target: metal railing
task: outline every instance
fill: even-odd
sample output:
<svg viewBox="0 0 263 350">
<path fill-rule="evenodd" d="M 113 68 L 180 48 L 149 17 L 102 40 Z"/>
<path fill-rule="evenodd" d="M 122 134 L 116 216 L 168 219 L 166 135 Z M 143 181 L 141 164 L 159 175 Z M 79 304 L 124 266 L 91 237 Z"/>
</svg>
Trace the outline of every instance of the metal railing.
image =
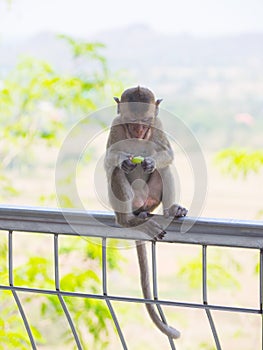
<svg viewBox="0 0 263 350">
<path fill-rule="evenodd" d="M 26 329 L 32 349 L 37 349 L 36 343 L 21 301 L 19 297 L 19 292 L 55 295 L 59 301 L 67 320 L 78 349 L 83 348 L 75 326 L 64 300 L 66 296 L 96 299 L 105 301 L 109 310 L 117 331 L 122 349 L 128 349 L 127 341 L 124 336 L 112 304 L 114 301 L 134 303 L 152 303 L 156 305 L 161 318 L 165 321 L 165 317 L 161 307 L 167 306 L 205 310 L 213 336 L 215 348 L 219 350 L 223 348 L 216 328 L 216 324 L 212 316 L 213 310 L 237 313 L 261 315 L 261 345 L 263 337 L 262 307 L 263 303 L 263 222 L 257 221 L 244 221 L 200 218 L 197 220 L 190 217 L 172 221 L 167 230 L 167 234 L 162 242 L 151 242 L 151 256 L 153 276 L 153 300 L 132 297 L 109 295 L 107 285 L 107 266 L 106 262 L 107 252 L 107 240 L 113 238 L 128 240 L 141 240 L 149 241 L 149 237 L 141 232 L 130 229 L 116 229 L 114 217 L 112 213 L 95 212 L 65 211 L 50 209 L 9 207 L 0 207 L 0 233 L 8 231 L 8 284 L 3 284 L 0 280 L 0 291 L 11 291 Z M 237 247 L 256 249 L 259 256 L 259 268 L 258 277 L 259 293 L 258 306 L 254 308 L 227 306 L 210 304 L 208 300 L 207 263 L 207 248 L 210 246 Z M 202 302 L 197 303 L 158 299 L 158 292 L 156 268 L 156 245 L 170 243 L 196 244 L 202 247 Z M 60 283 L 59 250 L 58 241 L 59 235 L 97 237 L 101 238 L 102 260 L 102 294 L 83 293 L 61 290 Z M 13 261 L 13 233 L 19 234 L 20 231 L 47 234 L 53 236 L 55 279 L 54 289 L 41 289 L 17 286 L 15 285 L 13 276 L 14 272 Z M 169 339 L 170 349 L 176 349 L 174 341 Z M 188 225 L 187 233 L 182 233 L 182 225 Z"/>
</svg>

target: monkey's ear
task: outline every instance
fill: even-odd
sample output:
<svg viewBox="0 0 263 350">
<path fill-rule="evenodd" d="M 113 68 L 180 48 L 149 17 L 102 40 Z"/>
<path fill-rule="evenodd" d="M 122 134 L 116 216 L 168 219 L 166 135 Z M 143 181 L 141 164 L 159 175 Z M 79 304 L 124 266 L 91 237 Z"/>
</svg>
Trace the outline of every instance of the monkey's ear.
<svg viewBox="0 0 263 350">
<path fill-rule="evenodd" d="M 113 97 L 113 98 L 118 105 L 120 102 L 119 98 L 117 97 Z"/>
<path fill-rule="evenodd" d="M 120 112 L 120 108 L 119 107 L 120 101 L 118 97 L 113 97 L 118 106 L 117 107 L 117 111 L 118 115 Z"/>
<path fill-rule="evenodd" d="M 157 99 L 155 103 L 156 107 L 160 106 L 159 105 L 163 100 L 164 99 Z"/>
<path fill-rule="evenodd" d="M 164 99 L 157 99 L 155 103 L 156 108 L 155 109 L 155 116 L 156 118 L 159 112 L 159 105 L 162 101 Z"/>
</svg>

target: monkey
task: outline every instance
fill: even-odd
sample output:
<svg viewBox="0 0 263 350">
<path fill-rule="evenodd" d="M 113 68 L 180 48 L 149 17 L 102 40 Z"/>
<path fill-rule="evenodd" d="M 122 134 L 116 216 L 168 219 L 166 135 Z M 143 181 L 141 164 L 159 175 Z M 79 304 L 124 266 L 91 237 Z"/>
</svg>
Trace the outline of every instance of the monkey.
<svg viewBox="0 0 263 350">
<path fill-rule="evenodd" d="M 114 97 L 117 107 L 117 117 L 113 120 L 108 137 L 104 165 L 107 177 L 109 201 L 115 213 L 117 223 L 123 227 L 134 227 L 144 232 L 154 240 L 161 240 L 166 233 L 159 223 L 155 220 L 152 212 L 162 203 L 164 218 L 187 216 L 187 209 L 174 203 L 175 194 L 174 181 L 170 167 L 174 157 L 170 143 L 163 130 L 162 123 L 158 117 L 159 107 L 162 99 L 155 100 L 153 92 L 148 88 L 138 86 L 124 90 L 120 98 Z M 151 295 L 146 248 L 144 243 L 136 240 L 136 246 L 140 270 L 141 285 L 144 298 L 151 299 Z M 147 310 L 152 320 L 159 329 L 170 338 L 180 338 L 180 332 L 176 329 L 169 326 L 160 319 L 156 312 L 153 304 L 146 303 Z"/>
</svg>

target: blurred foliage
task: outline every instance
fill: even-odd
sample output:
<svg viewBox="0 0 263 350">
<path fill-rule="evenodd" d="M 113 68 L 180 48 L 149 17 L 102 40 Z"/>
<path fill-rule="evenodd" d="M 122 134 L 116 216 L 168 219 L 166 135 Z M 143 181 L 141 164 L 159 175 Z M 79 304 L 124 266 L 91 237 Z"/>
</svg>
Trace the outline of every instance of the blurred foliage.
<svg viewBox="0 0 263 350">
<path fill-rule="evenodd" d="M 6 3 L 10 6 L 12 4 L 13 0 L 1 0 L 0 2 L 2 2 Z"/>
<path fill-rule="evenodd" d="M 98 49 L 106 47 L 105 46 L 105 45 L 101 43 L 95 42 L 97 43 L 90 43 L 79 41 L 74 40 L 72 37 L 65 35 L 59 35 L 58 37 L 62 38 L 63 39 L 71 46 L 74 57 L 81 57 L 86 56 L 89 58 L 99 61 L 102 65 L 105 71 L 107 70 L 107 65 L 105 57 L 101 55 L 98 53 Z"/>
<path fill-rule="evenodd" d="M 62 73 L 47 62 L 30 57 L 22 57 L 16 67 L 5 77 L 0 80 L 0 155 L 1 159 L 0 170 L 0 198 L 6 195 L 16 195 L 14 184 L 10 183 L 5 171 L 13 167 L 17 169 L 33 165 L 36 158 L 35 151 L 40 144 L 49 147 L 59 147 L 66 130 L 82 117 L 88 115 L 98 107 L 96 101 L 109 94 L 109 90 L 116 89 L 117 84 L 109 75 L 106 59 L 99 53 L 103 46 L 99 43 L 88 43 L 75 40 L 67 36 L 60 36 L 60 40 L 66 40 L 71 47 L 73 64 L 77 68 L 70 73 Z M 90 68 L 85 71 L 85 67 Z"/>
<path fill-rule="evenodd" d="M 30 342 L 28 337 L 25 331 L 24 325 L 21 318 L 14 301 L 12 303 L 12 293 L 8 291 L 4 291 L 0 293 L 1 299 L 1 305 L 0 309 L 1 313 L 0 324 L 0 350 L 5 350 L 8 348 L 6 346 L 8 343 L 9 349 L 29 350 L 30 346 Z M 42 336 L 35 326 L 31 326 L 31 330 L 34 338 L 39 344 L 43 344 L 44 340 Z"/>
<path fill-rule="evenodd" d="M 241 177 L 245 180 L 250 173 L 258 174 L 262 170 L 263 166 L 263 150 L 249 151 L 245 149 L 241 149 L 229 148 L 230 149 L 225 149 L 219 152 L 218 153 L 215 158 L 215 163 L 219 166 L 221 170 L 224 174 L 229 175 L 236 179 L 236 178 Z M 263 216 L 263 210 L 259 209 L 255 217 L 257 219 L 261 219 Z"/>
<path fill-rule="evenodd" d="M 53 149 L 59 147 L 66 131 L 81 118 L 88 115 L 97 108 L 98 96 L 102 97 L 110 91 L 117 83 L 110 78 L 106 60 L 100 52 L 104 45 L 97 43 L 88 43 L 75 40 L 67 36 L 60 36 L 60 40 L 65 40 L 72 50 L 72 59 L 77 68 L 70 73 L 63 74 L 48 63 L 31 57 L 22 57 L 16 67 L 6 76 L 0 79 L 0 155 L 1 159 L 0 170 L 0 198 L 12 195 L 17 196 L 16 185 L 9 176 L 9 169 L 20 169 L 33 166 L 35 161 L 39 161 L 36 151 L 39 146 Z M 60 246 L 60 260 L 66 262 L 64 268 L 65 274 L 60 278 L 61 287 L 65 290 L 83 292 L 102 293 L 102 282 L 100 277 L 101 261 L 101 246 L 82 239 L 77 243 L 72 244 L 67 242 Z M 105 349 L 108 343 L 109 325 L 112 321 L 107 307 L 105 303 L 95 299 L 68 297 L 64 299 L 71 315 L 84 348 L 88 342 L 95 349 Z M 28 349 L 30 344 L 21 317 L 17 309 L 11 292 L 1 292 L 0 297 L 0 349 L 4 349 L 6 344 L 13 348 L 20 349 Z M 35 256 L 31 253 L 26 262 L 19 264 L 14 271 L 15 286 L 29 286 L 40 288 L 55 289 L 55 283 L 52 271 L 52 261 L 44 255 L 47 247 L 43 247 L 43 256 Z M 49 325 L 65 316 L 57 296 L 48 295 L 41 299 L 41 311 L 36 324 L 30 324 L 35 339 L 38 344 L 45 343 L 50 339 L 45 336 L 45 326 L 41 324 L 42 317 L 49 321 Z M 0 244 L 0 279 L 8 285 L 7 248 L 7 243 L 4 239 Z M 70 329 L 64 332 L 56 326 L 56 335 L 60 343 L 64 342 L 74 347 Z M 109 249 L 108 262 L 109 269 L 117 269 L 120 255 L 116 249 Z M 21 295 L 23 305 L 36 313 L 36 298 L 33 294 Z M 77 252 L 79 267 L 75 266 L 72 258 Z M 39 192 L 39 196 L 44 203 L 47 194 Z M 71 204 L 65 194 L 65 206 L 71 207 Z M 89 70 L 79 68 L 89 66 Z"/>
<path fill-rule="evenodd" d="M 207 262 L 207 283 L 210 290 L 217 290 L 220 288 L 228 289 L 235 288 L 240 288 L 240 284 L 234 275 L 238 272 L 242 272 L 242 268 L 241 264 L 232 257 L 231 254 L 226 251 L 218 250 L 214 249 L 210 255 Z M 178 275 L 187 283 L 189 288 L 194 289 L 199 289 L 202 284 L 202 254 L 200 253 L 199 255 L 181 262 L 179 271 Z M 231 273 L 230 267 L 235 273 Z"/>
<path fill-rule="evenodd" d="M 229 148 L 231 149 L 226 149 L 219 152 L 216 156 L 215 160 L 225 174 L 228 174 L 236 178 L 239 176 L 243 176 L 244 179 L 251 173 L 258 173 L 263 166 L 263 150 L 251 151 L 241 149 L 237 149 Z"/>
<path fill-rule="evenodd" d="M 199 344 L 198 349 L 203 350 L 216 350 L 216 347 L 209 344 L 205 342 L 203 342 Z"/>
<path fill-rule="evenodd" d="M 24 324 L 20 315 L 11 291 L 0 291 L 0 315 L 1 313 L 0 322 L 0 350 L 6 349 L 6 344 L 8 344 L 9 348 L 16 349 L 27 350 L 30 346 L 30 342 L 25 330 Z M 0 240 L 0 275 L 1 283 L 3 284 L 7 283 L 8 279 L 7 254 L 7 246 L 6 242 L 1 235 Z M 38 329 L 32 324 L 31 329 L 34 338 L 39 344 L 43 343 L 44 339 Z"/>
<path fill-rule="evenodd" d="M 64 291 L 100 294 L 102 293 L 102 281 L 98 274 L 102 266 L 101 241 L 99 240 L 93 242 L 76 237 L 62 238 L 59 253 L 61 275 L 60 280 L 60 289 Z M 106 349 L 109 342 L 109 329 L 115 329 L 106 303 L 95 299 L 75 297 L 63 297 L 69 312 L 72 318 L 79 337 L 82 343 L 83 349 L 87 349 L 86 343 L 97 349 Z M 70 328 L 56 327 L 56 333 L 47 335 L 46 329 L 51 329 L 53 324 L 59 324 L 65 316 L 58 298 L 53 295 L 42 296 L 39 300 L 31 292 L 20 296 L 23 307 L 31 311 L 28 316 L 30 325 L 35 341 L 39 344 L 51 345 L 51 343 L 59 345 L 67 344 L 73 349 L 75 343 Z M 5 349 L 4 344 L 8 344 L 17 349 L 28 349 L 30 345 L 24 326 L 11 292 L 5 291 L 0 293 L 0 311 L 1 315 L 0 324 L 0 349 Z M 52 271 L 53 261 L 43 256 L 34 256 L 30 255 L 25 262 L 15 267 L 13 273 L 15 286 L 54 290 L 55 283 Z M 2 235 L 0 245 L 0 276 L 3 284 L 8 281 L 7 253 L 7 244 Z M 107 264 L 109 270 L 116 269 L 118 260 L 123 259 L 118 250 L 114 249 L 116 241 L 111 239 L 108 243 L 108 254 Z M 72 256 L 77 253 L 78 268 Z M 112 261 L 114 253 L 114 264 Z"/>
</svg>

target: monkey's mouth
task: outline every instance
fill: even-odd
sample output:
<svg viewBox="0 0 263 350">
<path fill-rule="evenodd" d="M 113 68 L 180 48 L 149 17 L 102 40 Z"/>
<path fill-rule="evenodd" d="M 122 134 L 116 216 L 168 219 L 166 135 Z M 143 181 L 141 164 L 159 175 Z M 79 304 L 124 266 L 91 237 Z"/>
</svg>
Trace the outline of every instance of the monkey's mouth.
<svg viewBox="0 0 263 350">
<path fill-rule="evenodd" d="M 136 138 L 143 139 L 148 131 L 149 130 L 149 126 L 148 125 L 140 124 L 128 124 L 129 131 L 131 135 L 132 135 Z"/>
</svg>

